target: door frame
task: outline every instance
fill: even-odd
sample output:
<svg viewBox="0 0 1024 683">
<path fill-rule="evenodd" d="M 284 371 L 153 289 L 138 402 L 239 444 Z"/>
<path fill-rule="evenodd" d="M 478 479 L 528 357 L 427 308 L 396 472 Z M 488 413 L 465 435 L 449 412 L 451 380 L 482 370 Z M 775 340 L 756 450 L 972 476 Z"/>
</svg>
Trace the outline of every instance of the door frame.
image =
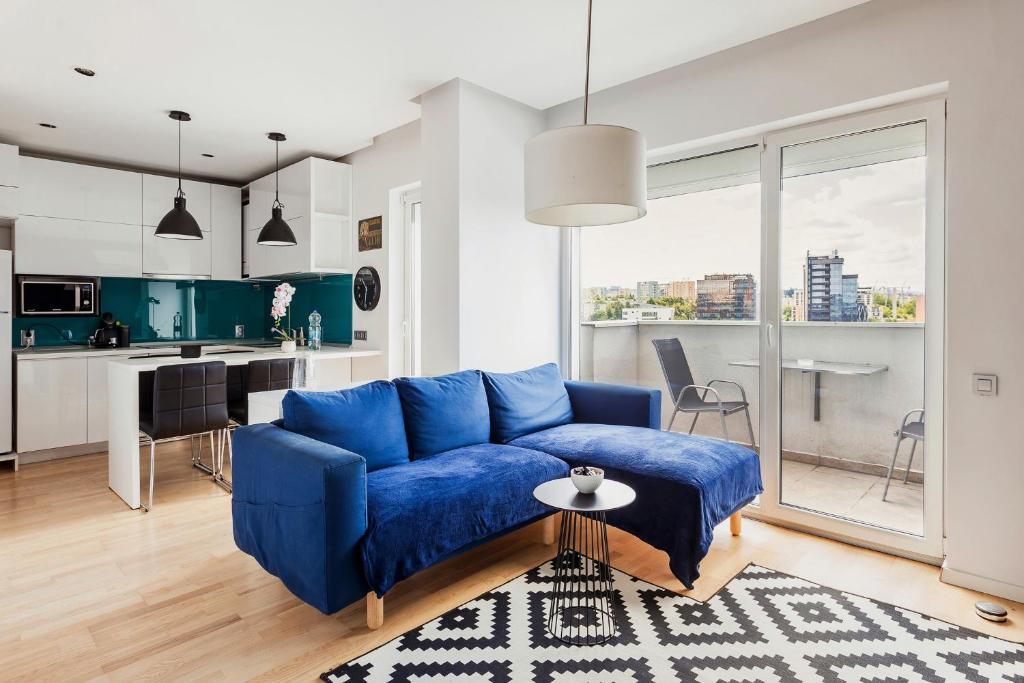
<svg viewBox="0 0 1024 683">
<path fill-rule="evenodd" d="M 407 376 L 419 376 L 422 370 L 421 357 L 421 266 L 422 204 L 421 191 L 418 186 L 402 193 L 401 198 L 404 245 L 404 289 L 402 323 L 403 353 L 403 374 Z M 420 215 L 418 221 L 413 220 L 413 205 L 420 205 Z"/>
<path fill-rule="evenodd" d="M 945 98 L 941 97 L 859 113 L 765 134 L 761 162 L 762 214 L 762 257 L 760 373 L 761 398 L 760 413 L 761 464 L 765 490 L 758 506 L 744 511 L 755 517 L 896 554 L 936 563 L 943 557 L 943 509 L 945 397 L 945 240 Z M 942 418 L 926 420 L 924 470 L 924 537 L 915 536 L 781 503 L 781 450 L 782 386 L 781 352 L 781 204 L 783 148 L 797 144 L 878 129 L 918 121 L 926 121 L 925 287 L 926 291 L 925 356 L 925 414 Z"/>
</svg>

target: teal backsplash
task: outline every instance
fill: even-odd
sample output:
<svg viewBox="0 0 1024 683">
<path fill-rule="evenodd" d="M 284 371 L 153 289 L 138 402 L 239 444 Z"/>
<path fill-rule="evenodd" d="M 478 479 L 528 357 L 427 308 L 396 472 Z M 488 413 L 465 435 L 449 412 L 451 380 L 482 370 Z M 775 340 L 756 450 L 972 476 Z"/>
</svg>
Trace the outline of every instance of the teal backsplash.
<svg viewBox="0 0 1024 683">
<path fill-rule="evenodd" d="M 322 340 L 326 342 L 350 344 L 352 340 L 352 277 L 348 275 L 326 277 L 320 280 L 293 280 L 289 281 L 296 289 L 290 309 L 292 328 L 297 330 L 300 326 L 308 333 L 308 317 L 315 308 L 321 315 Z M 265 287 L 264 310 L 269 312 L 276 283 L 268 283 Z M 281 327 L 287 327 L 290 321 L 286 318 L 281 322 Z M 274 321 L 268 316 L 271 327 Z"/>
<path fill-rule="evenodd" d="M 273 321 L 269 313 L 275 282 L 256 283 L 200 280 L 176 281 L 129 278 L 101 278 L 101 311 L 112 313 L 115 319 L 131 326 L 132 342 L 221 339 L 229 339 L 235 336 L 235 325 L 245 325 L 245 338 L 270 338 Z M 316 279 L 291 281 L 296 290 L 292 305 L 292 327 L 307 327 L 309 314 L 315 307 L 323 315 L 323 341 L 338 343 L 352 343 L 352 279 L 350 275 L 337 275 Z M 21 329 L 36 328 L 36 345 L 47 346 L 63 344 L 58 330 L 71 330 L 73 343 L 84 344 L 99 326 L 99 317 L 15 317 L 13 321 L 13 345 L 19 346 Z M 180 329 L 175 331 L 177 317 L 180 321 Z"/>
</svg>

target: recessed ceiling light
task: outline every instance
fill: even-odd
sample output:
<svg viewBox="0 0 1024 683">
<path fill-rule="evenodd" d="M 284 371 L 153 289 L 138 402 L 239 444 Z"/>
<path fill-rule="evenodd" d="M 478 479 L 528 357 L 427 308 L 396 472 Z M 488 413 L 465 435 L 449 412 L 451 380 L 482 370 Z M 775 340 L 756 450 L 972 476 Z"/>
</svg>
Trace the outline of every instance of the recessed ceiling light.
<svg viewBox="0 0 1024 683">
<path fill-rule="evenodd" d="M 42 127 L 50 129 L 56 129 L 57 127 L 55 124 L 42 122 L 37 124 L 41 127 Z"/>
<path fill-rule="evenodd" d="M 215 156 L 215 155 L 207 153 L 202 153 L 201 156 L 208 158 L 214 158 Z"/>
<path fill-rule="evenodd" d="M 74 71 L 82 75 L 87 77 L 91 77 L 95 76 L 95 71 L 91 69 L 84 67 L 74 67 Z"/>
</svg>

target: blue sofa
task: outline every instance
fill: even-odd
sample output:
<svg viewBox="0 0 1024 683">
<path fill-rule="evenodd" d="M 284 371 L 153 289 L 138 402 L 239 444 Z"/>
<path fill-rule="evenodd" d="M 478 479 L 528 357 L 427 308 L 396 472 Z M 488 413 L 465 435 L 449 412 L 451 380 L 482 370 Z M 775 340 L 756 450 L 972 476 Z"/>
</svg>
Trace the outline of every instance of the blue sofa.
<svg viewBox="0 0 1024 683">
<path fill-rule="evenodd" d="M 698 575 L 698 564 L 708 551 L 714 527 L 753 499 L 762 489 L 757 454 L 737 444 L 660 431 L 660 391 L 645 388 L 563 381 L 555 364 L 508 374 L 465 371 L 439 377 L 380 381 L 338 392 L 289 392 L 284 399 L 282 421 L 239 428 L 233 436 L 233 526 L 235 542 L 301 599 L 325 613 L 332 613 L 372 592 L 382 597 L 394 584 L 433 564 L 551 514 L 531 496 L 541 482 L 567 476 L 571 465 L 588 464 L 605 468 L 606 477 L 628 483 L 638 492 L 635 504 L 609 514 L 608 521 L 668 553 L 673 572 L 689 588 Z"/>
</svg>

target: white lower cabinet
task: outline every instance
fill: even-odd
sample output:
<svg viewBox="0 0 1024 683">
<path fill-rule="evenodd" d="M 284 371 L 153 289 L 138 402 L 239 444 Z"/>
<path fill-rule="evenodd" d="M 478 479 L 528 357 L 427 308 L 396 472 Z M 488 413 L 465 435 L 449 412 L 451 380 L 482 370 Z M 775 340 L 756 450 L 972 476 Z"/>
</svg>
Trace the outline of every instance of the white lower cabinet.
<svg viewBox="0 0 1024 683">
<path fill-rule="evenodd" d="M 24 274 L 138 277 L 142 276 L 142 231 L 141 226 L 22 215 L 15 223 L 14 232 L 15 272 Z"/>
<path fill-rule="evenodd" d="M 62 358 L 58 359 L 19 359 L 17 363 L 17 451 L 26 452 L 88 443 L 88 363 L 86 358 Z"/>
<path fill-rule="evenodd" d="M 143 231 L 142 269 L 144 274 L 211 277 L 212 267 L 212 249 L 213 235 L 209 232 L 203 232 L 203 240 L 187 240 L 159 237 L 155 236 L 155 228 L 144 226 Z"/>
<path fill-rule="evenodd" d="M 87 381 L 88 385 L 87 396 L 87 443 L 95 443 L 107 440 L 108 428 L 108 386 L 107 367 L 112 358 L 108 357 L 87 358 Z"/>
</svg>

